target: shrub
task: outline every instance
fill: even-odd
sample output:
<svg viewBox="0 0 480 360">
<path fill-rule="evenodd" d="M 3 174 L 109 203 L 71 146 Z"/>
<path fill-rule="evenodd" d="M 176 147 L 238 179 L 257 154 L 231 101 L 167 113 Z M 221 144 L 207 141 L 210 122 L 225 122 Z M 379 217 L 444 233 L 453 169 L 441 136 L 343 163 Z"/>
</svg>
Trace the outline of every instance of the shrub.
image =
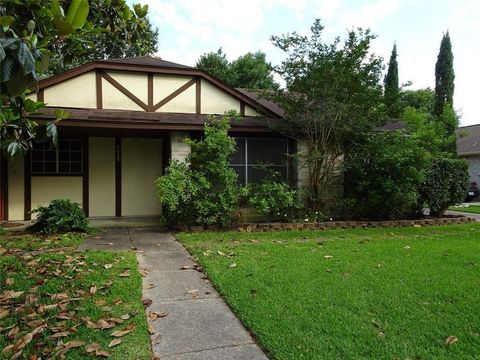
<svg viewBox="0 0 480 360">
<path fill-rule="evenodd" d="M 58 199 L 52 201 L 48 207 L 39 207 L 31 212 L 34 213 L 39 213 L 33 224 L 28 229 L 29 231 L 44 234 L 50 234 L 70 232 L 86 232 L 88 229 L 88 223 L 84 211 L 78 204 L 66 199 Z"/>
<path fill-rule="evenodd" d="M 189 140 L 188 143 L 191 147 L 191 152 L 184 164 L 174 160 L 168 168 L 165 175 L 157 179 L 157 194 L 165 209 L 164 216 L 168 225 L 213 225 L 225 226 L 231 223 L 233 213 L 238 204 L 239 192 L 236 173 L 229 165 L 229 160 L 235 149 L 235 140 L 228 135 L 230 114 L 220 118 L 212 116 L 204 126 L 204 138 L 199 140 Z"/>
<path fill-rule="evenodd" d="M 438 159 L 433 161 L 427 172 L 425 180 L 421 187 L 420 191 L 422 199 L 429 208 L 431 216 L 441 216 L 447 210 L 449 206 L 462 202 L 464 200 L 469 184 L 468 164 L 467 161 L 458 159 Z"/>
<path fill-rule="evenodd" d="M 257 184 L 251 184 L 247 186 L 247 202 L 261 213 L 267 220 L 280 219 L 289 216 L 297 201 L 298 197 L 296 191 L 287 184 L 283 182 L 274 181 L 273 179 L 268 178 Z"/>
<path fill-rule="evenodd" d="M 350 150 L 345 156 L 345 196 L 344 207 L 346 217 L 351 218 L 376 219 L 396 219 L 410 217 L 414 214 L 419 214 L 419 189 L 425 178 L 425 169 L 428 162 L 426 153 L 421 147 L 417 140 L 398 131 L 384 133 L 373 133 L 368 135 L 363 143 Z"/>
</svg>

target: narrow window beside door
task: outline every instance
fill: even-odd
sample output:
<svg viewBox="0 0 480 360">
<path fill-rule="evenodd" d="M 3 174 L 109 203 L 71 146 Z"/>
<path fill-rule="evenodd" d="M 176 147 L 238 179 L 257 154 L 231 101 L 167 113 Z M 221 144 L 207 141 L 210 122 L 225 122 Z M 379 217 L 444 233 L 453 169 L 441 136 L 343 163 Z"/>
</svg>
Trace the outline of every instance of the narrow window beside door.
<svg viewBox="0 0 480 360">
<path fill-rule="evenodd" d="M 83 143 L 82 139 L 59 139 L 58 144 L 56 148 L 50 143 L 35 144 L 32 151 L 31 162 L 31 171 L 32 175 L 42 175 L 46 176 L 53 175 L 83 175 Z"/>
</svg>

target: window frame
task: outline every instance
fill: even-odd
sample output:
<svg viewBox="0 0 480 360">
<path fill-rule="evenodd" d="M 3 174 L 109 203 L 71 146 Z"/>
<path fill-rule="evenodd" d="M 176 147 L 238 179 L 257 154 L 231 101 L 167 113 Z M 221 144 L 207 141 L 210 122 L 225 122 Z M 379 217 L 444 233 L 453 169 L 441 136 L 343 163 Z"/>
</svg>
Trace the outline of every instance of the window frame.
<svg viewBox="0 0 480 360">
<path fill-rule="evenodd" d="M 244 167 L 245 182 L 241 185 L 244 186 L 249 184 L 248 174 L 249 176 L 248 168 L 255 166 L 262 166 L 258 164 L 250 164 L 248 161 L 248 140 L 262 140 L 267 141 L 276 140 L 281 140 L 285 141 L 285 151 L 282 155 L 286 157 L 286 161 L 285 165 L 262 165 L 269 168 L 278 168 L 286 170 L 286 176 L 285 181 L 288 182 L 290 181 L 290 162 L 288 159 L 290 152 L 289 140 L 287 138 L 271 137 L 251 137 L 241 136 L 237 137 L 233 136 L 234 140 L 244 140 L 244 164 L 240 164 L 230 163 L 230 167 L 237 168 Z"/>
<path fill-rule="evenodd" d="M 85 156 L 85 143 L 84 138 L 79 138 L 74 137 L 70 138 L 61 138 L 55 148 L 49 149 L 45 148 L 46 144 L 43 144 L 43 149 L 39 150 L 32 149 L 30 155 L 30 175 L 33 177 L 49 177 L 62 176 L 66 177 L 70 176 L 77 177 L 82 177 L 85 173 L 85 165 L 86 161 Z M 55 172 L 47 172 L 45 168 L 45 151 L 55 151 L 55 160 L 50 162 L 55 162 Z M 69 150 L 60 150 L 60 141 L 69 141 Z M 33 154 L 35 151 L 42 152 L 43 156 L 43 160 L 34 160 Z M 69 153 L 69 161 L 60 160 L 60 153 L 61 151 Z M 34 171 L 34 163 L 43 163 L 43 172 Z M 70 171 L 66 172 L 60 170 L 60 163 L 68 163 L 69 165 Z M 79 163 L 81 170 L 78 172 L 72 172 L 71 169 L 72 163 Z M 72 161 L 71 156 L 72 152 L 80 153 L 80 161 Z M 80 144 L 79 150 L 71 150 L 71 142 L 76 142 Z"/>
</svg>

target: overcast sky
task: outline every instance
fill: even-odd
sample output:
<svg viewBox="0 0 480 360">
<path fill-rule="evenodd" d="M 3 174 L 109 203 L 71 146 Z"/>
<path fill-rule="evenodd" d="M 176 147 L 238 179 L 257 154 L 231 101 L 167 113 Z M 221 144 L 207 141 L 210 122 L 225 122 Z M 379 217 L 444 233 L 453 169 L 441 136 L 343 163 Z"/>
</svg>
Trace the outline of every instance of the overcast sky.
<svg viewBox="0 0 480 360">
<path fill-rule="evenodd" d="M 373 45 L 373 51 L 388 61 L 393 43 L 397 42 L 400 82 L 413 81 L 412 88 L 434 87 L 434 69 L 442 34 L 448 29 L 451 37 L 454 56 L 454 66 L 456 76 L 454 106 L 462 114 L 461 125 L 480 124 L 480 38 L 479 18 L 480 12 L 480 0 L 248 0 L 129 0 L 129 2 L 141 2 L 149 5 L 151 21 L 159 28 L 158 56 L 164 59 L 193 66 L 201 54 L 223 48 L 230 61 L 247 52 L 261 50 L 267 54 L 267 60 L 277 65 L 282 59 L 282 53 L 272 46 L 270 36 L 295 31 L 307 34 L 315 18 L 321 18 L 325 28 L 325 37 L 328 41 L 335 36 L 344 36 L 349 28 L 360 26 L 369 28 L 378 36 Z"/>
</svg>

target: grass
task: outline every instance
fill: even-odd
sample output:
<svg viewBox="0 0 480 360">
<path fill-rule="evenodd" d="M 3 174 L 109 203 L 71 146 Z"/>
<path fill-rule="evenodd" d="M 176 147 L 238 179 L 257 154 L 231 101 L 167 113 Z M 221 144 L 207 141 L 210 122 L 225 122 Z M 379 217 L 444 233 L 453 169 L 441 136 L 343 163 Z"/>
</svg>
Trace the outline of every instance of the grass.
<svg viewBox="0 0 480 360">
<path fill-rule="evenodd" d="M 96 342 L 102 351 L 107 351 L 113 359 L 151 359 L 151 354 L 147 323 L 142 302 L 142 282 L 134 252 L 117 252 L 91 251 L 82 253 L 73 251 L 53 253 L 27 254 L 20 256 L 0 256 L 0 350 L 11 344 L 17 344 L 20 339 L 40 326 L 44 327 L 23 350 L 22 357 L 28 358 L 34 354 L 38 357 L 46 358 L 65 349 L 67 359 L 75 359 L 94 358 L 95 353 L 87 354 L 87 346 Z M 130 329 L 131 332 L 121 337 L 122 343 L 112 348 L 107 347 L 113 339 L 112 331 Z M 58 246 L 77 244 L 81 241 L 76 237 L 62 237 L 57 240 L 49 239 Z M 29 248 L 25 244 L 32 241 L 32 237 L 17 237 L 15 242 L 25 248 Z M 12 358 L 12 352 L 0 353 L 0 358 Z M 4 247 L 8 246 L 11 240 L 1 239 L 0 244 Z M 41 240 L 36 238 L 31 248 L 36 249 Z M 9 338 L 8 334 L 15 331 L 18 325 L 18 333 Z M 99 328 L 98 324 L 107 324 L 105 329 Z M 67 344 L 80 346 L 66 349 Z"/>
<path fill-rule="evenodd" d="M 480 224 L 409 228 L 243 233 L 236 232 L 179 234 L 179 238 L 199 260 L 218 290 L 272 358 L 279 359 L 468 359 L 478 358 L 480 351 Z M 454 336 L 459 339 L 455 344 L 445 345 L 447 336 Z"/>
<path fill-rule="evenodd" d="M 19 235 L 10 235 L 6 234 L 0 237 L 0 249 L 11 250 L 31 251 L 67 247 L 75 247 L 81 244 L 85 239 L 85 235 L 80 234 L 68 233 L 69 234 L 64 234 L 52 236 Z"/>
<path fill-rule="evenodd" d="M 449 210 L 453 211 L 464 212 L 469 213 L 480 214 L 480 206 L 478 205 L 470 205 L 466 206 L 454 206 L 449 208 Z"/>
</svg>

